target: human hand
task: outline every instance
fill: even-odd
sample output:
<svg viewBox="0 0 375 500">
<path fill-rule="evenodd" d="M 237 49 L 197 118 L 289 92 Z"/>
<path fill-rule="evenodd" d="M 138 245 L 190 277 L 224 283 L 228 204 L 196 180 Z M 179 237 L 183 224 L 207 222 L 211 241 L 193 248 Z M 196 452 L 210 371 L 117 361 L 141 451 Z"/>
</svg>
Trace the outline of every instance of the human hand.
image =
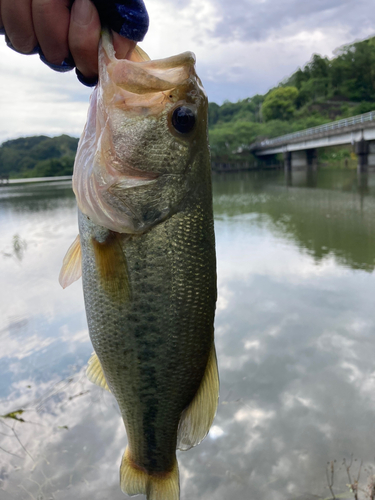
<svg viewBox="0 0 375 500">
<path fill-rule="evenodd" d="M 0 26 L 6 34 L 8 45 L 24 55 L 39 52 L 43 61 L 55 70 L 64 71 L 71 69 L 76 65 L 78 78 L 84 83 L 93 85 L 96 81 L 98 72 L 98 46 L 101 28 L 101 22 L 97 9 L 90 0 L 75 0 L 72 5 L 71 0 L 0 0 Z M 132 6 L 132 19 L 141 17 L 142 29 L 138 31 L 142 34 L 133 36 L 137 30 L 120 30 L 130 37 L 128 39 L 113 31 L 116 54 L 117 58 L 129 58 L 138 40 L 142 39 L 147 30 L 148 18 L 142 0 L 131 1 L 123 0 L 124 8 L 118 11 L 117 15 L 121 14 L 123 24 L 129 23 L 128 4 Z M 103 4 L 102 0 L 96 0 L 96 4 L 102 9 Z"/>
</svg>

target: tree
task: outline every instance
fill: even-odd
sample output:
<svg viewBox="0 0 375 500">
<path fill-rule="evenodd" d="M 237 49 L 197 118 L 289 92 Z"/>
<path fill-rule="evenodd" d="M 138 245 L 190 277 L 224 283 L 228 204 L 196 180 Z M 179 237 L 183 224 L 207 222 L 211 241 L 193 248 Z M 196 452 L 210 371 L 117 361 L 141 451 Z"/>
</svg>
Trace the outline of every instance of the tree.
<svg viewBox="0 0 375 500">
<path fill-rule="evenodd" d="M 294 75 L 293 74 L 294 85 L 298 88 L 296 89 L 300 90 L 303 83 L 309 79 L 309 77 L 305 72 L 300 69 L 302 68 L 298 68 L 298 69 Z"/>
<path fill-rule="evenodd" d="M 60 135 L 62 136 L 51 138 L 44 136 L 39 136 L 20 138 L 4 142 L 0 147 L 0 175 L 9 175 L 12 177 L 33 177 L 48 176 L 71 175 L 78 142 L 77 138 L 70 137 L 66 135 Z"/>
<path fill-rule="evenodd" d="M 327 58 L 323 58 L 319 55 L 318 54 L 314 54 L 309 64 L 308 64 L 310 71 L 310 76 L 313 78 L 324 78 L 328 77 L 329 67 L 329 62 Z"/>
<path fill-rule="evenodd" d="M 296 102 L 298 95 L 298 91 L 296 87 L 290 87 L 280 87 L 273 90 L 267 95 L 262 106 L 262 114 L 265 121 L 281 119 L 279 120 L 288 120 L 292 118 L 296 109 Z"/>
<path fill-rule="evenodd" d="M 210 144 L 212 159 L 215 161 L 229 161 L 242 160 L 246 159 L 246 154 L 248 150 L 248 146 L 254 142 L 259 134 L 260 124 L 248 122 L 237 121 L 233 123 L 222 123 L 209 131 Z"/>
<path fill-rule="evenodd" d="M 210 102 L 208 108 L 208 120 L 209 126 L 213 126 L 214 125 L 218 122 L 219 118 L 219 116 L 220 106 L 214 102 Z"/>
</svg>

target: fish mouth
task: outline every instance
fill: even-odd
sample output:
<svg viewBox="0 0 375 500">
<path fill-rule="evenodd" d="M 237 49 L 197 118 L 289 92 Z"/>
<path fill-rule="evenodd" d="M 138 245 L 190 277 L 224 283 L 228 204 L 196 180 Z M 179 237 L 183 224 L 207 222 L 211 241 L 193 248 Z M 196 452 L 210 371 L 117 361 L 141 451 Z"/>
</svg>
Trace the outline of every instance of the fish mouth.
<svg viewBox="0 0 375 500">
<path fill-rule="evenodd" d="M 110 63 L 107 68 L 108 72 L 117 86 L 132 93 L 140 95 L 168 91 L 185 82 L 191 76 L 195 63 L 195 57 L 193 53 L 189 52 L 185 53 L 165 59 L 161 60 L 138 62 L 134 62 L 130 60 L 118 60 L 114 63 Z"/>
<path fill-rule="evenodd" d="M 117 176 L 121 173 L 120 180 L 116 179 L 116 184 L 123 189 L 128 189 L 148 185 L 154 183 L 162 174 L 158 172 L 150 171 L 144 171 L 130 167 L 125 166 L 121 168 L 121 171 L 117 169 L 115 176 L 119 177 Z M 106 162 L 107 173 L 110 173 L 113 168 L 110 162 Z"/>
<path fill-rule="evenodd" d="M 186 52 L 163 59 L 155 60 L 150 60 L 146 53 L 137 47 L 133 53 L 130 60 L 116 58 L 111 35 L 105 30 L 102 34 L 99 51 L 99 57 L 100 77 L 104 93 L 112 104 L 120 108 L 143 114 L 158 114 L 168 103 L 173 104 L 179 101 L 189 99 L 190 94 L 193 99 L 198 87 L 205 94 L 203 87 L 195 71 L 196 58 L 192 52 Z"/>
</svg>

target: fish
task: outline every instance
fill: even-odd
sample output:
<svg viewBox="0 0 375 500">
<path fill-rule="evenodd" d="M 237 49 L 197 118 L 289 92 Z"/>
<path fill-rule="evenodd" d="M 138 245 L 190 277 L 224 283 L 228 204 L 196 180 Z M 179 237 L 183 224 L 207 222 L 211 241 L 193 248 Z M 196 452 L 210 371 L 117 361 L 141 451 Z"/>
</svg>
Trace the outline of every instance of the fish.
<svg viewBox="0 0 375 500">
<path fill-rule="evenodd" d="M 74 167 L 73 186 L 78 206 L 79 234 L 65 256 L 59 280 L 64 288 L 82 276 L 85 305 L 89 332 L 94 349 L 87 368 L 88 379 L 112 393 L 117 401 L 129 440 L 120 467 L 121 490 L 128 495 L 145 494 L 148 500 L 178 500 L 180 496 L 179 475 L 176 450 L 187 450 L 201 442 L 209 431 L 217 411 L 219 392 L 219 380 L 214 340 L 214 319 L 217 293 L 215 243 L 212 201 L 211 168 L 207 128 L 208 103 L 206 94 L 195 69 L 195 55 L 189 52 L 159 60 L 151 60 L 138 46 L 129 60 L 117 60 L 110 34 L 103 31 L 99 48 L 99 83 L 92 94 L 86 126 L 80 140 Z"/>
</svg>

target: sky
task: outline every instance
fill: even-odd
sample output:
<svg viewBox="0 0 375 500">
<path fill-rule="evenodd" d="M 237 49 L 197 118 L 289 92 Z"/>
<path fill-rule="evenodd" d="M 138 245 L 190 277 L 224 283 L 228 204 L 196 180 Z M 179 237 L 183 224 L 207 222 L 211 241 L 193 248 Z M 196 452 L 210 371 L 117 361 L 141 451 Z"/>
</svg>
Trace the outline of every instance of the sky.
<svg viewBox="0 0 375 500">
<path fill-rule="evenodd" d="M 263 94 L 308 61 L 315 52 L 328 57 L 333 57 L 335 49 L 345 44 L 375 35 L 375 24 L 372 17 L 373 3 L 369 0 L 317 0 L 310 2 L 298 0 L 146 0 L 150 21 L 150 29 L 141 45 L 153 59 L 167 57 L 190 49 L 197 55 L 197 71 L 203 82 L 210 100 L 221 104 L 226 100 L 235 101 L 258 94 Z M 79 138 L 85 122 L 91 90 L 84 87 L 77 81 L 74 72 L 66 74 L 55 73 L 43 64 L 36 56 L 21 56 L 6 47 L 4 37 L 0 36 L 0 143 L 17 137 L 42 134 L 52 136 L 65 133 Z"/>
</svg>

